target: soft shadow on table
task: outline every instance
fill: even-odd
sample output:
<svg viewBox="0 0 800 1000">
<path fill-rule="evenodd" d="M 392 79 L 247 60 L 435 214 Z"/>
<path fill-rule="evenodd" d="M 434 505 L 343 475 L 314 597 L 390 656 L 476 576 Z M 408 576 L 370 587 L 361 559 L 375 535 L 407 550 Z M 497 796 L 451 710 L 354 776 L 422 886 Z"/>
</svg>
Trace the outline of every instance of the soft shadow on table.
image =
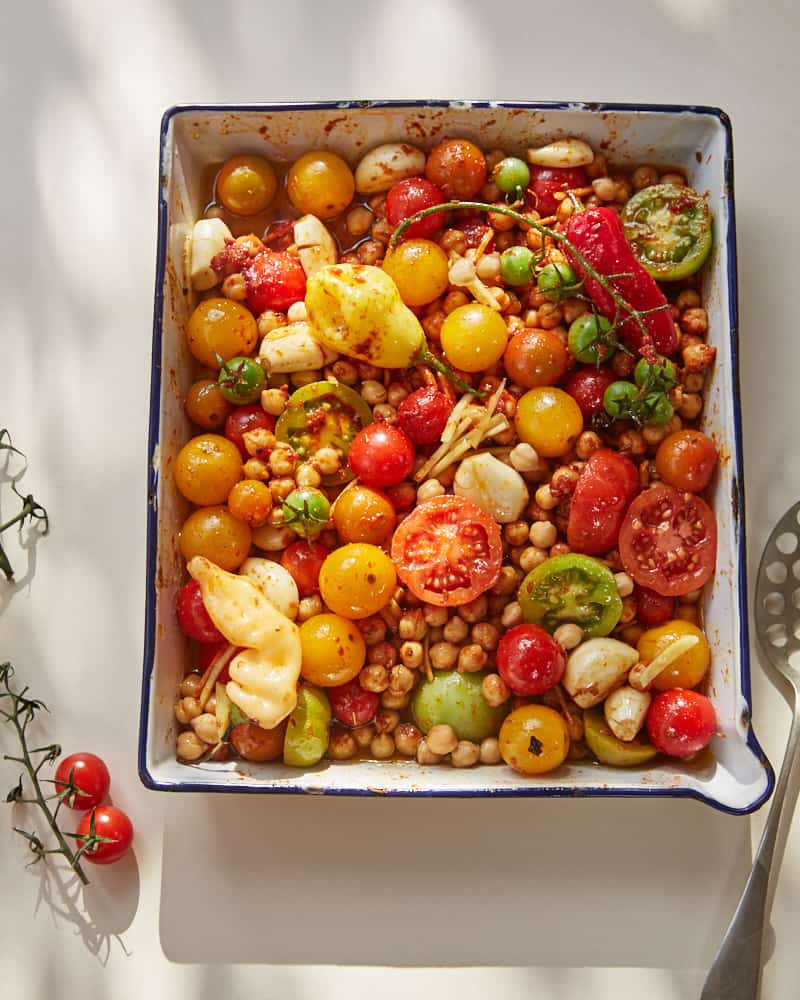
<svg viewBox="0 0 800 1000">
<path fill-rule="evenodd" d="M 487 801 L 179 795 L 167 805 L 163 863 L 160 934 L 165 955 L 176 962 L 428 966 L 636 966 L 686 970 L 706 967 L 715 952 L 751 862 L 748 819 L 727 816 L 695 803 L 676 800 L 651 803 L 625 800 Z M 211 859 L 198 879 L 194 860 L 199 857 Z M 209 934 L 209 900 L 213 901 L 213 934 Z"/>
</svg>

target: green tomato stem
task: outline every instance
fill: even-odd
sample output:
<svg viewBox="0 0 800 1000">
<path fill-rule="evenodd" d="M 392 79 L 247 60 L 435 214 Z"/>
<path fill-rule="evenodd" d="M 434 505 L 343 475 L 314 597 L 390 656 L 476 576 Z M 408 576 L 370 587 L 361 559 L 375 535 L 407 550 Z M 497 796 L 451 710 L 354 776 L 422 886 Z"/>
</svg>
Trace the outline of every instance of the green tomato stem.
<svg viewBox="0 0 800 1000">
<path fill-rule="evenodd" d="M 465 393 L 470 393 L 480 398 L 485 397 L 486 393 L 478 391 L 456 375 L 446 364 L 431 353 L 427 346 L 423 346 L 412 362 L 412 364 L 421 364 L 429 366 L 437 370 Z"/>
</svg>

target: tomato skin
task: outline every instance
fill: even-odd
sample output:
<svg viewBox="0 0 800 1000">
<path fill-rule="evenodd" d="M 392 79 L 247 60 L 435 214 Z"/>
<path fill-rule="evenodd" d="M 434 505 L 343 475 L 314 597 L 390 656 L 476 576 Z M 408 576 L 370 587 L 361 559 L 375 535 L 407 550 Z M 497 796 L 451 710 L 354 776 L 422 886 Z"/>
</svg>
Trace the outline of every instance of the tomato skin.
<svg viewBox="0 0 800 1000">
<path fill-rule="evenodd" d="M 567 534 L 568 544 L 573 551 L 594 555 L 608 552 L 616 546 L 626 509 L 639 490 L 639 477 L 637 468 L 631 460 L 608 449 L 600 449 L 589 458 L 581 472 L 571 499 Z"/>
<path fill-rule="evenodd" d="M 568 168 L 543 167 L 531 166 L 530 170 L 531 178 L 529 189 L 531 206 L 535 209 L 544 217 L 554 214 L 559 204 L 555 197 L 556 193 L 571 189 L 585 187 L 588 183 L 586 174 L 582 167 Z"/>
<path fill-rule="evenodd" d="M 453 404 L 444 393 L 432 386 L 426 386 L 414 391 L 401 402 L 397 410 L 397 424 L 416 445 L 427 445 L 439 442 L 447 420 L 453 408 Z"/>
<path fill-rule="evenodd" d="M 229 645 L 226 639 L 221 642 L 215 643 L 207 643 L 199 644 L 196 650 L 195 661 L 197 670 L 201 675 L 206 671 L 216 657 L 227 649 Z M 223 669 L 218 678 L 218 683 L 225 684 L 230 680 L 229 665 L 226 665 Z"/>
<path fill-rule="evenodd" d="M 454 227 L 464 233 L 466 241 L 467 248 L 477 248 L 483 241 L 487 233 L 492 233 L 491 237 L 486 245 L 485 252 L 492 252 L 494 249 L 494 230 L 481 217 L 474 217 L 467 219 L 458 221 Z"/>
<path fill-rule="evenodd" d="M 374 692 L 363 690 L 357 677 L 347 683 L 339 686 L 329 688 L 327 692 L 334 717 L 343 725 L 353 728 L 368 724 L 374 717 L 379 706 L 379 695 Z"/>
<path fill-rule="evenodd" d="M 243 722 L 232 727 L 230 734 L 230 740 L 237 754 L 244 759 L 253 762 L 265 762 L 273 760 L 282 755 L 287 722 L 285 720 L 272 730 L 265 730 L 255 722 Z"/>
<path fill-rule="evenodd" d="M 662 480 L 680 490 L 691 492 L 699 492 L 706 488 L 711 480 L 718 457 L 716 446 L 711 438 L 697 430 L 686 429 L 673 432 L 662 441 L 656 453 L 655 462 L 658 473 Z"/>
<path fill-rule="evenodd" d="M 227 418 L 225 425 L 225 437 L 237 447 L 243 459 L 247 460 L 250 457 L 244 442 L 244 434 L 257 429 L 263 429 L 273 432 L 276 424 L 275 418 L 265 413 L 258 402 L 237 407 Z"/>
<path fill-rule="evenodd" d="M 218 354 L 225 362 L 238 355 L 246 355 L 252 352 L 258 340 L 257 326 L 254 317 L 244 304 L 221 296 L 201 301 L 190 316 L 186 329 L 187 341 L 190 352 L 200 364 L 214 371 L 219 370 Z"/>
<path fill-rule="evenodd" d="M 89 835 L 92 819 L 94 815 L 94 832 L 98 836 L 111 838 L 111 842 L 98 844 L 94 851 L 87 851 L 81 858 L 96 864 L 111 864 L 123 857 L 130 847 L 133 839 L 133 826 L 128 816 L 121 809 L 108 805 L 98 807 L 86 813 L 78 825 L 76 832 L 83 837 Z M 77 843 L 80 847 L 85 841 L 78 839 Z"/>
<path fill-rule="evenodd" d="M 319 575 L 322 566 L 330 551 L 322 542 L 301 540 L 288 545 L 281 557 L 281 565 L 291 574 L 297 585 L 300 597 L 310 596 L 319 591 Z"/>
<path fill-rule="evenodd" d="M 395 227 L 406 219 L 420 211 L 445 202 L 442 190 L 430 180 L 423 178 L 407 178 L 396 183 L 389 191 L 386 198 L 386 216 L 389 223 Z M 441 229 L 445 221 L 445 213 L 436 212 L 417 221 L 404 232 L 405 239 L 431 239 Z"/>
<path fill-rule="evenodd" d="M 522 441 L 531 444 L 540 455 L 549 458 L 559 457 L 570 449 L 583 429 L 583 417 L 575 400 L 561 389 L 556 387 L 540 386 L 529 390 L 518 400 L 515 421 L 517 432 Z"/>
<path fill-rule="evenodd" d="M 363 428 L 354 438 L 350 448 L 349 465 L 355 475 L 365 484 L 375 487 L 388 487 L 396 485 L 408 477 L 413 467 L 415 452 L 413 443 L 406 433 L 394 425 L 383 423 L 372 423 Z"/>
<path fill-rule="evenodd" d="M 466 498 L 452 495 L 442 495 L 417 505 L 396 530 L 392 542 L 391 555 L 400 579 L 420 600 L 440 606 L 456 606 L 467 603 L 491 587 L 499 575 L 503 553 L 500 531 L 496 522 L 476 504 Z"/>
<path fill-rule="evenodd" d="M 716 712 L 708 698 L 694 690 L 674 689 L 658 694 L 651 704 L 646 719 L 647 732 L 653 745 L 667 755 L 682 758 L 690 757 L 704 748 L 709 744 L 717 728 Z"/>
<path fill-rule="evenodd" d="M 675 601 L 673 597 L 664 596 L 646 587 L 638 587 L 636 591 L 637 609 L 637 619 L 640 624 L 648 628 L 658 626 L 671 619 L 674 613 Z"/>
<path fill-rule="evenodd" d="M 555 642 L 548 632 L 538 625 L 517 625 L 506 632 L 498 645 L 496 656 L 498 672 L 509 688 L 516 694 L 524 696 L 538 695 L 554 687 L 560 680 L 565 670 L 566 660 L 563 648 Z"/>
<path fill-rule="evenodd" d="M 397 513 L 403 513 L 411 509 L 414 505 L 416 501 L 416 487 L 411 483 L 406 481 L 386 489 L 385 494 Z"/>
<path fill-rule="evenodd" d="M 278 252 L 267 249 L 258 254 L 243 270 L 247 292 L 246 302 L 248 307 L 256 314 L 269 310 L 284 312 L 294 303 L 304 298 L 306 289 L 306 276 L 300 261 L 286 252 Z"/>
<path fill-rule="evenodd" d="M 192 579 L 184 585 L 179 592 L 176 603 L 176 611 L 179 624 L 183 632 L 187 637 L 204 644 L 225 642 L 224 637 L 214 624 L 203 602 L 199 584 Z"/>
<path fill-rule="evenodd" d="M 55 771 L 55 788 L 57 793 L 61 793 L 69 784 L 71 771 L 72 773 L 72 782 L 79 790 L 66 796 L 63 801 L 69 807 L 75 809 L 88 810 L 100 805 L 108 795 L 110 784 L 110 775 L 106 765 L 101 758 L 91 753 L 76 753 L 61 759 Z"/>
<path fill-rule="evenodd" d="M 689 493 L 681 493 L 667 484 L 658 484 L 641 493 L 628 508 L 619 536 L 620 557 L 625 570 L 639 586 L 646 587 L 665 597 L 680 596 L 701 588 L 713 574 L 716 558 L 717 529 L 714 514 L 701 498 Z"/>
<path fill-rule="evenodd" d="M 564 387 L 565 391 L 576 400 L 585 421 L 603 409 L 603 400 L 606 389 L 617 380 L 617 376 L 609 369 L 589 365 L 576 368 L 570 375 Z"/>
</svg>

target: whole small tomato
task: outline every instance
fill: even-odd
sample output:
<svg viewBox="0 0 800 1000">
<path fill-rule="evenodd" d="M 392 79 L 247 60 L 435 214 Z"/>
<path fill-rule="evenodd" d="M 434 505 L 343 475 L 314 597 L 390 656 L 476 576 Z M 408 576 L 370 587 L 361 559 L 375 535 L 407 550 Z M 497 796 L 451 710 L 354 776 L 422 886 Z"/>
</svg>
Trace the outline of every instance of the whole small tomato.
<svg viewBox="0 0 800 1000">
<path fill-rule="evenodd" d="M 414 391 L 400 403 L 397 412 L 397 426 L 408 435 L 416 445 L 426 445 L 439 442 L 447 420 L 453 408 L 453 404 L 444 393 L 432 386 L 426 386 Z"/>
<path fill-rule="evenodd" d="M 184 585 L 179 592 L 176 603 L 176 611 L 179 625 L 186 636 L 201 643 L 214 643 L 225 642 L 224 637 L 214 624 L 203 602 L 200 586 L 194 579 Z"/>
<path fill-rule="evenodd" d="M 76 832 L 79 836 L 78 845 L 83 846 L 92 831 L 96 837 L 108 838 L 108 842 L 98 843 L 81 857 L 95 864 L 111 864 L 123 857 L 130 847 L 133 839 L 133 826 L 128 816 L 121 809 L 108 805 L 98 807 L 86 813 L 78 825 Z"/>
<path fill-rule="evenodd" d="M 386 215 L 388 223 L 395 227 L 408 218 L 420 211 L 443 203 L 445 199 L 440 188 L 429 180 L 422 178 L 409 178 L 398 182 L 391 188 L 386 197 Z M 428 239 L 434 237 L 445 223 L 445 213 L 436 212 L 413 223 L 404 233 L 406 239 Z"/>
<path fill-rule="evenodd" d="M 473 198 L 482 189 L 487 177 L 487 167 L 484 155 L 478 146 L 466 139 L 446 139 L 431 150 L 426 163 L 426 177 L 440 187 L 446 198 L 467 199 Z"/>
<path fill-rule="evenodd" d="M 413 467 L 415 452 L 413 443 L 406 433 L 394 425 L 376 422 L 366 426 L 356 435 L 350 447 L 349 464 L 354 474 L 365 484 L 375 487 L 388 487 L 396 485 L 408 477 Z"/>
<path fill-rule="evenodd" d="M 674 757 L 687 758 L 700 751 L 709 744 L 716 730 L 717 724 L 716 713 L 708 698 L 694 690 L 674 689 L 659 694 L 650 705 L 646 720 L 647 731 L 652 744 L 663 753 Z"/>
<path fill-rule="evenodd" d="M 550 330 L 535 328 L 528 328 L 513 336 L 507 344 L 504 357 L 504 363 L 509 379 L 526 388 L 556 385 L 566 372 L 569 361 L 568 353 L 563 340 Z"/>
<path fill-rule="evenodd" d="M 585 421 L 602 410 L 605 391 L 616 379 L 615 374 L 609 369 L 589 365 L 576 368 L 570 375 L 566 382 L 564 387 L 567 393 L 576 400 Z"/>
<path fill-rule="evenodd" d="M 549 216 L 555 212 L 559 203 L 555 197 L 556 193 L 570 189 L 581 188 L 587 186 L 587 176 L 582 167 L 571 168 L 545 167 L 533 166 L 530 171 L 531 178 L 529 190 L 531 206 L 539 212 L 540 216 Z"/>
<path fill-rule="evenodd" d="M 708 486 L 718 459 L 717 449 L 712 439 L 702 432 L 690 428 L 671 433 L 661 442 L 656 453 L 655 462 L 658 473 L 662 480 L 680 490 L 690 492 L 699 492 Z"/>
<path fill-rule="evenodd" d="M 258 402 L 253 404 L 238 406 L 227 418 L 225 425 L 225 437 L 235 445 L 245 461 L 250 457 L 244 442 L 244 434 L 256 430 L 262 429 L 272 432 L 275 428 L 275 418 L 265 413 Z"/>
<path fill-rule="evenodd" d="M 637 617 L 638 622 L 647 628 L 658 626 L 673 618 L 675 605 L 675 598 L 661 595 L 645 587 L 636 587 Z"/>
<path fill-rule="evenodd" d="M 55 791 L 60 794 L 72 783 L 78 790 L 69 792 L 63 800 L 68 807 L 75 809 L 88 810 L 100 805 L 107 797 L 110 786 L 110 775 L 106 765 L 101 758 L 91 753 L 76 753 L 62 759 L 57 766 L 55 774 Z"/>
<path fill-rule="evenodd" d="M 375 716 L 379 703 L 379 695 L 374 692 L 363 690 L 357 677 L 347 683 L 336 687 L 329 688 L 327 692 L 333 714 L 338 721 L 346 726 L 355 728 L 369 723 Z"/>
<path fill-rule="evenodd" d="M 287 546 L 281 557 L 281 564 L 291 575 L 297 584 L 299 596 L 304 597 L 310 596 L 319 590 L 319 576 L 321 568 L 330 551 L 325 545 L 317 541 L 300 540 Z"/>
<path fill-rule="evenodd" d="M 251 260 L 243 271 L 247 294 L 246 301 L 249 308 L 256 314 L 269 310 L 284 312 L 294 303 L 303 299 L 306 291 L 306 274 L 299 259 L 287 253 L 264 250 Z"/>
<path fill-rule="evenodd" d="M 553 640 L 550 634 L 538 625 L 524 624 L 513 627 L 507 631 L 498 645 L 496 657 L 498 672 L 510 689 L 516 694 L 524 696 L 538 695 L 554 687 L 560 680 L 565 670 L 566 660 L 563 648 Z"/>
</svg>

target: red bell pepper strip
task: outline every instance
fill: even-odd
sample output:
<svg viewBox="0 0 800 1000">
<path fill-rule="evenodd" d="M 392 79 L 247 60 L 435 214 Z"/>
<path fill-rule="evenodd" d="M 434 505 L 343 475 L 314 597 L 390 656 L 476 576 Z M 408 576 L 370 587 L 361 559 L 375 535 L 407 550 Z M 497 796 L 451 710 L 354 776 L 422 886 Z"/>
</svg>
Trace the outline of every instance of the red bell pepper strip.
<svg viewBox="0 0 800 1000">
<path fill-rule="evenodd" d="M 621 337 L 651 362 L 656 361 L 652 354 L 671 355 L 679 345 L 675 327 L 667 306 L 667 300 L 657 283 L 641 266 L 625 238 L 622 224 L 618 215 L 608 208 L 590 208 L 571 217 L 565 235 L 578 251 L 599 274 L 607 278 L 614 289 L 634 310 L 643 311 L 665 306 L 658 311 L 649 313 L 641 319 L 649 335 L 646 339 L 634 318 L 624 322 L 620 328 Z M 584 287 L 600 314 L 613 322 L 617 314 L 617 306 L 612 297 L 592 276 L 587 274 L 568 246 L 564 244 L 563 249 L 573 267 L 585 281 Z M 615 274 L 625 274 L 627 277 L 611 278 Z"/>
</svg>

